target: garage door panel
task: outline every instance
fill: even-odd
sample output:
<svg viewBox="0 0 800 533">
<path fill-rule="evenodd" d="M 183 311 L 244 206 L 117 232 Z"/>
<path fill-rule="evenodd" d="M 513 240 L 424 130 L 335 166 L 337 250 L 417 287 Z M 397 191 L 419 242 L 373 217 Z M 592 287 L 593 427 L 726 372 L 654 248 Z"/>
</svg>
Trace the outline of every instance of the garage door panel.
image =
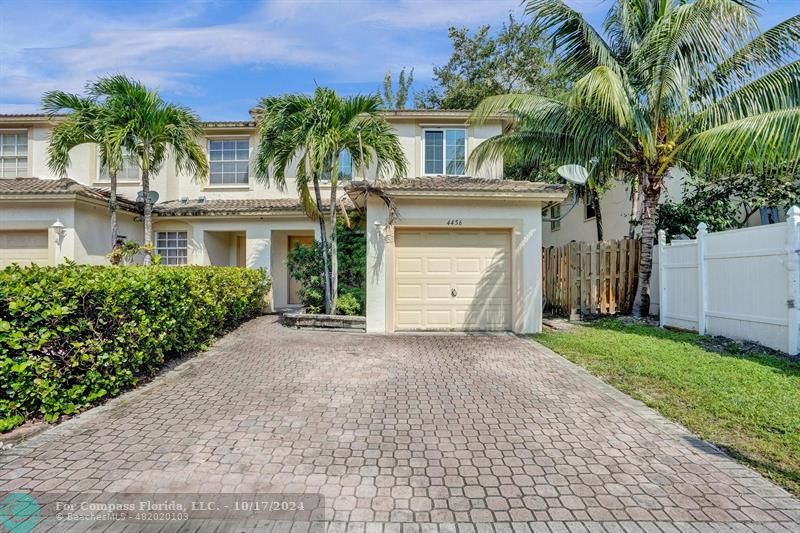
<svg viewBox="0 0 800 533">
<path fill-rule="evenodd" d="M 511 271 L 510 236 L 507 231 L 461 230 L 397 230 L 395 238 L 397 265 L 395 312 L 396 326 L 398 330 L 508 330 L 511 322 Z M 422 267 L 416 271 L 415 266 L 417 260 L 421 261 Z M 408 287 L 419 287 L 412 291 Z"/>
<path fill-rule="evenodd" d="M 423 262 L 425 268 L 424 272 L 430 274 L 449 274 L 451 271 L 451 262 L 450 258 L 442 258 L 428 257 Z"/>
<path fill-rule="evenodd" d="M 416 283 L 412 283 L 408 284 L 401 284 L 397 286 L 397 297 L 399 301 L 406 300 L 417 300 L 423 297 L 423 285 Z"/>
<path fill-rule="evenodd" d="M 399 273 L 422 273 L 423 269 L 423 262 L 422 258 L 416 257 L 418 258 L 398 258 L 398 261 L 397 265 Z"/>
<path fill-rule="evenodd" d="M 444 284 L 427 283 L 426 286 L 425 295 L 429 301 L 432 300 L 439 300 L 447 302 L 451 299 L 451 289 L 450 285 L 446 283 Z"/>
<path fill-rule="evenodd" d="M 47 230 L 22 230 L 18 231 L 0 231 L 0 268 L 16 263 L 24 266 L 33 263 L 43 265 L 49 264 L 48 243 L 48 237 Z"/>
</svg>

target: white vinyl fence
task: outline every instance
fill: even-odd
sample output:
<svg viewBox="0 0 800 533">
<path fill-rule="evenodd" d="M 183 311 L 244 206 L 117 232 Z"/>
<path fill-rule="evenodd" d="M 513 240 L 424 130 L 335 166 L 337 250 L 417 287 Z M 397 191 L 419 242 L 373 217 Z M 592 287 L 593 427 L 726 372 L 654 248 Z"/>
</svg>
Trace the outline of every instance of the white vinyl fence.
<svg viewBox="0 0 800 533">
<path fill-rule="evenodd" d="M 695 240 L 677 241 L 667 244 L 664 232 L 659 232 L 660 322 L 662 326 L 670 326 L 693 330 L 700 333 L 753 341 L 774 349 L 791 354 L 800 354 L 800 209 L 796 206 L 790 209 L 785 223 L 760 226 L 708 234 L 706 224 L 700 223 Z"/>
</svg>

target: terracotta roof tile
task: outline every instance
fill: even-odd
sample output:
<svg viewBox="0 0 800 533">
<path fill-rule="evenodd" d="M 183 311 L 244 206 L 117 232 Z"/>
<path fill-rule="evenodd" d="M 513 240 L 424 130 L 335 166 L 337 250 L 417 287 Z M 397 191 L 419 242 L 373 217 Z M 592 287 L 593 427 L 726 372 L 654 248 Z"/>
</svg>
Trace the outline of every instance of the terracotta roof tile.
<svg viewBox="0 0 800 533">
<path fill-rule="evenodd" d="M 201 201 L 195 199 L 187 201 L 175 200 L 159 203 L 154 206 L 154 213 L 158 216 L 166 217 L 173 216 L 213 216 L 236 215 L 257 215 L 277 213 L 288 213 L 302 214 L 303 210 L 299 199 L 291 198 L 283 198 L 263 199 L 253 198 L 251 199 L 216 199 Z M 349 198 L 345 197 L 348 208 L 352 206 Z M 327 202 L 324 203 L 327 208 Z"/>
<path fill-rule="evenodd" d="M 567 190 L 564 185 L 550 183 L 466 177 L 444 176 L 425 176 L 416 178 L 398 180 L 381 184 L 381 188 L 388 193 L 395 191 L 444 192 L 475 192 L 498 193 L 533 193 L 554 194 L 563 193 Z"/>
<path fill-rule="evenodd" d="M 75 195 L 108 202 L 109 194 L 108 189 L 83 185 L 69 178 L 52 179 L 32 177 L 34 178 L 0 178 L 0 199 L 4 196 L 31 195 Z M 118 202 L 121 208 L 138 213 L 141 209 L 136 203 L 123 197 L 118 197 Z"/>
</svg>

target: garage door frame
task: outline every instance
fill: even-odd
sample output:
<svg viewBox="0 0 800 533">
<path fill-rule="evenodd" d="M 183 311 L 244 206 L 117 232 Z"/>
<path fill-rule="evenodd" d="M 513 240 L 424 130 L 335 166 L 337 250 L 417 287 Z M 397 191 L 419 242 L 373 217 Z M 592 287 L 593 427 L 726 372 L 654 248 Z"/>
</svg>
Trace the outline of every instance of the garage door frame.
<svg viewBox="0 0 800 533">
<path fill-rule="evenodd" d="M 450 331 L 457 332 L 468 331 L 472 332 L 481 331 L 511 331 L 513 327 L 513 320 L 515 309 L 514 289 L 516 280 L 515 270 L 514 237 L 514 228 L 510 226 L 474 225 L 463 225 L 463 220 L 461 225 L 454 226 L 430 225 L 410 225 L 406 224 L 396 227 L 393 236 L 394 248 L 392 269 L 393 273 L 391 283 L 391 294 L 390 298 L 391 308 L 389 315 L 391 317 L 392 331 L 399 332 L 437 332 Z M 416 231 L 445 232 L 482 232 L 502 233 L 506 236 L 508 248 L 509 290 L 510 309 L 506 327 L 500 330 L 462 329 L 445 329 L 435 328 L 415 330 L 411 329 L 398 329 L 398 312 L 397 291 L 399 251 L 397 244 L 397 233 L 414 232 Z"/>
<path fill-rule="evenodd" d="M 385 257 L 386 262 L 384 294 L 385 328 L 384 332 L 388 334 L 409 332 L 397 329 L 396 310 L 396 267 L 397 257 L 395 241 L 395 235 L 397 231 L 414 230 L 441 230 L 454 229 L 495 231 L 500 230 L 508 231 L 510 236 L 511 304 L 511 331 L 518 331 L 519 302 L 517 297 L 522 293 L 521 285 L 522 281 L 519 276 L 519 270 L 521 258 L 518 253 L 520 242 L 520 232 L 524 223 L 524 219 L 512 218 L 496 218 L 492 219 L 470 218 L 457 219 L 460 225 L 452 226 L 447 224 L 448 218 L 439 218 L 416 217 L 401 219 L 384 229 L 386 242 Z"/>
</svg>

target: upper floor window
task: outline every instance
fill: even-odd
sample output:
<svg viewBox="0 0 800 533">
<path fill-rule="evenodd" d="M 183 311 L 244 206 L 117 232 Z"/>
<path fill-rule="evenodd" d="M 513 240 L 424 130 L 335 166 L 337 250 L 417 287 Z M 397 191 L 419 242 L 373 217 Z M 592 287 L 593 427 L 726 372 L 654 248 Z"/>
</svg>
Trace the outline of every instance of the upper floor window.
<svg viewBox="0 0 800 533">
<path fill-rule="evenodd" d="M 27 132 L 0 132 L 0 177 L 27 177 L 28 146 L 27 139 Z"/>
<path fill-rule="evenodd" d="M 233 139 L 231 140 L 209 140 L 208 144 L 210 164 L 210 170 L 209 183 L 213 185 L 246 185 L 249 181 L 249 139 Z"/>
<path fill-rule="evenodd" d="M 117 182 L 139 182 L 141 176 L 137 158 L 136 156 L 124 151 L 122 164 L 117 171 Z M 110 182 L 110 176 L 108 168 L 104 166 L 98 155 L 98 166 L 99 170 L 98 177 L 98 181 L 103 182 Z"/>
<path fill-rule="evenodd" d="M 466 130 L 462 128 L 456 129 L 429 129 L 424 131 L 424 174 L 465 175 L 466 150 Z"/>
<path fill-rule="evenodd" d="M 353 171 L 352 158 L 351 154 L 349 150 L 345 149 L 339 155 L 339 179 L 344 180 L 351 180 L 353 176 Z"/>
<path fill-rule="evenodd" d="M 353 172 L 352 163 L 352 157 L 350 152 L 346 148 L 339 153 L 338 168 L 338 179 L 347 181 L 352 179 Z M 322 174 L 322 180 L 330 180 L 331 176 L 329 170 L 325 169 Z"/>
</svg>

